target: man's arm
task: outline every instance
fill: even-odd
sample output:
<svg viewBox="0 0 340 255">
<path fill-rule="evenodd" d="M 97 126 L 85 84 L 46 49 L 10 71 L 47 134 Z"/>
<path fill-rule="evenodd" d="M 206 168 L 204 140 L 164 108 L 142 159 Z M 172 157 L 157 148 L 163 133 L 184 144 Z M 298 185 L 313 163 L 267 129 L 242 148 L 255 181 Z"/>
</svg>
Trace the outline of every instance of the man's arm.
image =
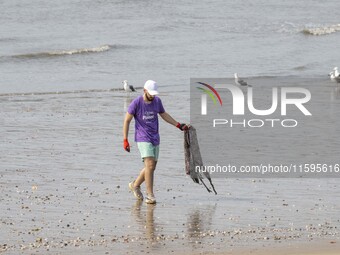
<svg viewBox="0 0 340 255">
<path fill-rule="evenodd" d="M 183 131 L 183 130 L 187 130 L 190 126 L 186 125 L 187 124 L 182 124 L 178 122 L 170 116 L 167 112 L 162 112 L 164 113 L 160 113 L 160 115 L 164 121 L 165 120 L 168 123 L 178 128 Z"/>
<path fill-rule="evenodd" d="M 124 143 L 123 145 L 125 150 L 129 152 L 130 150 L 130 146 L 128 141 L 128 137 L 129 127 L 131 121 L 133 117 L 133 115 L 131 115 L 131 114 L 127 112 L 124 120 L 123 129 L 123 133 Z"/>
<path fill-rule="evenodd" d="M 172 125 L 176 126 L 178 122 L 171 117 L 167 112 L 162 112 L 164 113 L 160 113 L 160 117 L 161 116 L 163 120 Z"/>
</svg>

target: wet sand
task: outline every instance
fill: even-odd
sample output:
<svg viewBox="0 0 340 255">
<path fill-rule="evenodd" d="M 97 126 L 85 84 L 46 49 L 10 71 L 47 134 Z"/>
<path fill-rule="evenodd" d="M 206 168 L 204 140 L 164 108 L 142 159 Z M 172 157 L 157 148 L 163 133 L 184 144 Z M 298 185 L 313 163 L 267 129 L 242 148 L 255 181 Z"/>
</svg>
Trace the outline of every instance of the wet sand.
<svg viewBox="0 0 340 255">
<path fill-rule="evenodd" d="M 128 154 L 122 150 L 122 125 L 125 109 L 131 99 L 122 92 L 98 91 L 72 94 L 10 95 L 0 97 L 1 140 L 0 151 L 1 158 L 0 181 L 0 253 L 8 254 L 116 254 L 264 254 L 339 254 L 340 202 L 339 189 L 340 179 L 240 179 L 214 178 L 214 182 L 218 195 L 209 194 L 203 187 L 193 183 L 184 170 L 183 133 L 161 121 L 161 137 L 162 141 L 160 159 L 156 172 L 155 188 L 158 204 L 149 206 L 136 200 L 126 186 L 138 173 L 142 166 L 136 145 L 132 142 L 132 152 Z M 179 93 L 171 94 L 163 93 L 162 98 L 166 110 L 177 119 L 184 122 L 189 118 L 188 95 Z M 130 142 L 133 138 L 133 127 L 130 131 Z"/>
</svg>

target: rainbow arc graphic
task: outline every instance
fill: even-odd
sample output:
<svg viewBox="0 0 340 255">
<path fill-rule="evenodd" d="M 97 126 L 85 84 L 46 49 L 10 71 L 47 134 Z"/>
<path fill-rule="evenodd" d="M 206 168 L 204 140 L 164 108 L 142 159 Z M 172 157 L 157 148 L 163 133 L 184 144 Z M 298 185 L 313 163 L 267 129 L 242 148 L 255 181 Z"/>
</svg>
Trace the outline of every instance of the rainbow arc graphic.
<svg viewBox="0 0 340 255">
<path fill-rule="evenodd" d="M 195 87 L 198 89 L 204 92 L 206 94 L 202 94 L 201 101 L 201 113 L 202 115 L 206 115 L 207 113 L 207 95 L 211 98 L 215 106 L 217 103 L 216 96 L 218 100 L 221 106 L 222 106 L 222 101 L 220 96 L 216 90 L 210 85 L 202 82 L 197 82 L 197 83 L 206 87 L 207 89 L 200 87 Z"/>
</svg>

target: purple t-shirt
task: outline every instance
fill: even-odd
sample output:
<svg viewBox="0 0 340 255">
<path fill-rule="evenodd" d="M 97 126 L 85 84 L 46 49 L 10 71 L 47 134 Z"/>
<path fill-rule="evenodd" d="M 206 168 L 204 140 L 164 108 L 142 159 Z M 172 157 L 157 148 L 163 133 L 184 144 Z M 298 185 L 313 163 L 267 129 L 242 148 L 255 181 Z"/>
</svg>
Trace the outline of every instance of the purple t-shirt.
<svg viewBox="0 0 340 255">
<path fill-rule="evenodd" d="M 159 129 L 158 118 L 158 113 L 164 113 L 165 111 L 161 99 L 156 96 L 152 102 L 148 104 L 144 100 L 142 95 L 133 100 L 128 109 L 128 114 L 134 115 L 135 121 L 135 142 L 149 142 L 156 146 L 160 143 Z"/>
</svg>

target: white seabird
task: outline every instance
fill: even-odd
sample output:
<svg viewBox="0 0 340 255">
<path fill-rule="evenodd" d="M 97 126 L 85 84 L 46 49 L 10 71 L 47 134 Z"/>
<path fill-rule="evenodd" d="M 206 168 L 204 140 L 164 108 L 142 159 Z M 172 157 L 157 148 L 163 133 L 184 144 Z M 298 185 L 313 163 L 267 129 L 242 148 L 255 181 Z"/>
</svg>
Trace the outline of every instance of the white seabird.
<svg viewBox="0 0 340 255">
<path fill-rule="evenodd" d="M 331 80 L 336 80 L 334 81 L 340 82 L 340 74 L 338 70 L 338 67 L 334 67 L 333 72 L 332 70 L 329 74 Z"/>
<path fill-rule="evenodd" d="M 234 73 L 235 81 L 236 84 L 240 86 L 251 86 L 247 84 L 248 83 L 243 80 L 239 78 L 237 73 Z"/>
<path fill-rule="evenodd" d="M 126 80 L 123 81 L 124 90 L 127 92 L 132 92 L 130 91 L 135 92 L 136 91 L 132 85 L 128 85 L 128 81 Z"/>
<path fill-rule="evenodd" d="M 334 67 L 333 71 L 334 69 L 334 74 L 335 78 L 339 78 L 340 76 L 340 74 L 338 70 L 338 67 Z"/>
</svg>

